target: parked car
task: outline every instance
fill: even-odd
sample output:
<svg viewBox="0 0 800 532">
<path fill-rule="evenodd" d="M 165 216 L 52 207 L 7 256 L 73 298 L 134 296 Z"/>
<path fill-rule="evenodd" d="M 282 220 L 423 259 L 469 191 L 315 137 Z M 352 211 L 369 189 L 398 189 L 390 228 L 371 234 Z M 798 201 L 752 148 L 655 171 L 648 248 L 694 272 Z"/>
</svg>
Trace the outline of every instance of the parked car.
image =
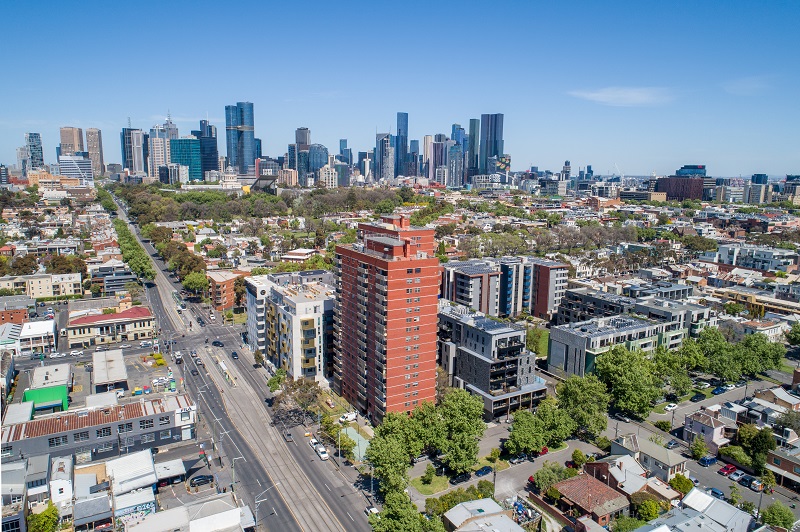
<svg viewBox="0 0 800 532">
<path fill-rule="evenodd" d="M 190 486 L 195 487 L 211 483 L 214 481 L 213 476 L 209 475 L 200 475 L 193 477 L 190 481 Z"/>
<path fill-rule="evenodd" d="M 122 349 L 126 349 L 131 348 L 131 345 L 129 344 L 122 344 L 118 346 L 120 347 L 118 348 Z"/>
<path fill-rule="evenodd" d="M 314 449 L 316 449 L 317 446 L 320 445 L 319 441 L 312 437 L 309 441 L 309 445 Z"/>
<path fill-rule="evenodd" d="M 107 350 L 108 349 L 104 346 L 97 346 L 95 350 L 95 352 L 102 352 Z"/>
<path fill-rule="evenodd" d="M 429 458 L 427 454 L 425 453 L 421 453 L 421 454 L 413 458 L 412 461 L 413 463 L 417 463 L 428 459 Z"/>
<path fill-rule="evenodd" d="M 291 433 L 287 431 L 283 432 L 283 437 L 286 442 L 294 442 L 293 437 Z"/>
<path fill-rule="evenodd" d="M 366 506 L 364 512 L 367 517 L 368 517 L 372 515 L 379 514 L 379 512 L 377 508 L 373 506 Z"/>
<path fill-rule="evenodd" d="M 152 347 L 153 343 L 150 341 L 141 341 L 139 345 L 141 348 Z"/>
<path fill-rule="evenodd" d="M 666 395 L 666 400 L 671 401 L 678 401 L 679 399 L 679 397 L 674 393 L 670 393 Z"/>
<path fill-rule="evenodd" d="M 675 410 L 678 406 L 678 405 L 674 403 L 670 403 L 665 407 L 665 411 L 667 412 Z"/>
<path fill-rule="evenodd" d="M 82 350 L 74 350 L 70 352 L 70 356 L 75 357 L 82 356 L 84 355 L 84 351 Z"/>
<path fill-rule="evenodd" d="M 718 473 L 724 476 L 728 476 L 737 471 L 737 469 L 734 465 L 730 464 L 725 464 L 718 472 Z"/>
<path fill-rule="evenodd" d="M 710 387 L 710 385 L 708 382 L 704 381 L 698 381 L 697 385 L 696 383 L 696 388 L 701 389 L 706 389 Z"/>
<path fill-rule="evenodd" d="M 704 400 L 706 397 L 705 395 L 701 393 L 696 393 L 698 394 L 693 395 L 690 399 L 691 402 L 696 403 Z"/>
<path fill-rule="evenodd" d="M 725 388 L 727 390 L 731 390 L 735 389 L 736 386 L 733 384 L 727 384 L 721 387 Z"/>
<path fill-rule="evenodd" d="M 762 480 L 754 479 L 751 483 L 749 487 L 752 491 L 759 492 L 763 491 L 764 487 Z"/>
<path fill-rule="evenodd" d="M 724 498 L 724 493 L 720 490 L 717 488 L 709 488 L 708 493 L 712 496 L 721 500 L 725 499 Z"/>
<path fill-rule="evenodd" d="M 234 351 L 231 353 L 231 357 L 236 360 L 240 359 L 239 358 L 238 352 Z"/>
<path fill-rule="evenodd" d="M 49 358 L 53 359 L 60 358 L 61 358 L 67 355 L 65 353 L 53 352 L 51 354 L 50 352 Z"/>
<path fill-rule="evenodd" d="M 483 466 L 475 472 L 475 476 L 477 477 L 481 477 L 485 476 L 489 474 L 493 471 L 492 467 L 488 466 Z"/>
<path fill-rule="evenodd" d="M 716 463 L 717 462 L 717 458 L 713 456 L 707 455 L 698 460 L 699 464 L 704 467 L 708 467 Z"/>
<path fill-rule="evenodd" d="M 743 475 L 743 476 L 739 478 L 738 483 L 743 486 L 748 487 L 751 485 L 754 480 L 756 480 L 755 478 L 749 475 Z"/>
<path fill-rule="evenodd" d="M 627 416 L 621 412 L 617 412 L 614 416 L 617 420 L 629 423 L 632 421 L 630 417 Z"/>
<path fill-rule="evenodd" d="M 532 462 L 532 458 L 533 458 L 541 456 L 546 455 L 549 451 L 548 447 L 544 446 L 546 447 L 542 447 L 539 451 L 535 451 L 531 453 L 530 453 L 529 457 Z"/>
<path fill-rule="evenodd" d="M 329 456 L 326 449 L 323 445 L 319 445 L 314 449 L 321 460 L 328 460 Z"/>
<path fill-rule="evenodd" d="M 728 391 L 725 387 L 719 386 L 712 390 L 712 394 L 715 395 L 719 395 L 724 393 L 727 391 Z"/>
<path fill-rule="evenodd" d="M 515 465 L 523 462 L 527 459 L 527 455 L 525 453 L 521 453 L 512 457 L 508 460 L 510 464 Z"/>
<path fill-rule="evenodd" d="M 349 413 L 342 414 L 339 419 L 339 423 L 343 423 L 356 421 L 357 417 L 357 413 L 355 412 L 347 412 Z"/>
<path fill-rule="evenodd" d="M 449 482 L 452 485 L 456 485 L 467 481 L 471 479 L 471 474 L 469 473 L 462 473 L 451 478 Z"/>
<path fill-rule="evenodd" d="M 740 380 L 735 383 L 735 387 L 743 387 L 747 385 L 747 381 L 745 380 Z"/>
<path fill-rule="evenodd" d="M 681 444 L 675 439 L 670 440 L 665 446 L 668 449 L 673 449 L 679 446 Z"/>
<path fill-rule="evenodd" d="M 738 482 L 745 474 L 744 472 L 737 470 L 728 475 L 729 480 L 734 482 Z"/>
<path fill-rule="evenodd" d="M 224 347 L 224 343 L 218 340 L 214 340 L 212 343 L 213 346 L 218 347 Z"/>
</svg>

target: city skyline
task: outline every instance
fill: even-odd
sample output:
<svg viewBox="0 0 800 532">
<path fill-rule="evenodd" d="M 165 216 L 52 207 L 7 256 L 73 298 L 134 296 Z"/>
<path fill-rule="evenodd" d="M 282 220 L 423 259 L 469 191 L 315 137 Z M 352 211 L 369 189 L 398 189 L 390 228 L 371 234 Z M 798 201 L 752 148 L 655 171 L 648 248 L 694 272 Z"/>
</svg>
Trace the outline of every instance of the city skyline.
<svg viewBox="0 0 800 532">
<path fill-rule="evenodd" d="M 10 104 L 0 114 L 0 163 L 13 165 L 26 132 L 41 133 L 45 162 L 54 162 L 60 127 L 98 128 L 115 139 L 130 117 L 133 127 L 147 131 L 170 114 L 184 136 L 204 118 L 221 130 L 224 126 L 224 105 L 249 100 L 257 108 L 254 137 L 262 139 L 264 155 L 283 155 L 296 127 L 309 126 L 318 142 L 334 153 L 339 139 L 346 138 L 354 152 L 370 149 L 376 132 L 396 132 L 397 112 L 409 113 L 408 140 L 423 140 L 424 135 L 449 134 L 452 123 L 464 124 L 487 113 L 504 114 L 504 144 L 515 172 L 531 165 L 556 170 L 568 159 L 576 169 L 592 164 L 598 174 L 617 172 L 629 175 L 667 174 L 686 163 L 706 164 L 713 176 L 798 174 L 800 164 L 795 127 L 800 114 L 795 102 L 798 73 L 793 68 L 791 31 L 800 19 L 800 8 L 795 4 L 700 6 L 641 5 L 621 2 L 610 6 L 585 3 L 570 7 L 509 4 L 497 21 L 501 38 L 490 40 L 472 38 L 484 24 L 484 8 L 468 5 L 456 11 L 440 6 L 423 5 L 381 6 L 379 14 L 353 6 L 348 15 L 355 30 L 332 43 L 315 38 L 297 42 L 292 54 L 318 53 L 321 45 L 331 56 L 352 58 L 343 69 L 358 74 L 350 84 L 270 84 L 276 73 L 252 68 L 255 63 L 275 63 L 286 60 L 287 49 L 273 46 L 300 30 L 309 35 L 324 34 L 336 7 L 320 4 L 305 15 L 303 28 L 292 24 L 274 25 L 268 38 L 255 33 L 243 37 L 240 54 L 232 56 L 217 46 L 152 69 L 151 75 L 183 80 L 175 91 L 142 91 L 134 84 L 119 83 L 116 75 L 101 76 L 90 85 L 69 82 L 81 76 L 48 51 L 47 39 L 33 41 L 26 56 L 38 56 L 43 69 L 63 78 L 58 87 L 24 81 L 3 85 L 0 94 Z M 77 45 L 88 44 L 91 33 L 78 31 L 100 23 L 102 13 L 72 13 L 23 4 L 3 7 L 8 19 L 41 21 L 41 32 L 72 27 Z M 397 80 L 395 63 L 375 60 L 381 51 L 363 44 L 384 37 L 376 15 L 405 28 L 404 53 L 423 77 Z M 225 18 L 226 6 L 208 3 L 189 15 L 176 6 L 161 6 L 161 19 L 176 19 L 175 42 L 189 41 L 197 28 Z M 428 53 L 431 34 L 463 35 L 455 41 L 465 64 L 478 69 L 466 82 L 455 85 L 449 69 Z M 191 83 L 206 64 L 224 61 L 228 71 L 245 70 L 251 74 L 231 83 Z M 115 6 L 116 15 L 146 32 L 156 24 L 141 6 Z M 120 162 L 117 143 L 104 143 L 105 163 Z M 25 56 L 6 57 L 7 71 L 24 71 Z M 114 64 L 113 49 L 98 48 L 95 59 L 106 65 Z M 272 20 L 293 20 L 285 12 L 291 6 L 270 6 Z M 9 40 L 23 41 L 25 25 L 10 25 Z M 564 38 L 549 37 L 548 28 L 575 28 Z M 248 11 L 255 18 L 267 8 L 252 3 Z M 752 30 L 769 26 L 770 32 Z"/>
</svg>

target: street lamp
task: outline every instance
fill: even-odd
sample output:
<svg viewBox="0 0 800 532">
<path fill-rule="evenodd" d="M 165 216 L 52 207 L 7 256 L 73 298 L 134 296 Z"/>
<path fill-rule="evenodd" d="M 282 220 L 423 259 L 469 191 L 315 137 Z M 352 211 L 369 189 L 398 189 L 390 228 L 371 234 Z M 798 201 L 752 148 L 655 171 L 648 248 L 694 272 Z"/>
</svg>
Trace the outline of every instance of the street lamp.
<svg viewBox="0 0 800 532">
<path fill-rule="evenodd" d="M 234 491 L 235 481 L 235 461 L 241 459 L 246 461 L 244 457 L 242 456 L 238 456 L 240 457 L 234 457 L 232 461 L 232 465 L 231 467 L 232 473 L 232 477 L 231 490 Z"/>
<path fill-rule="evenodd" d="M 274 484 L 255 497 L 255 525 L 256 531 L 258 528 L 258 508 L 261 503 L 266 501 L 267 499 L 258 499 L 263 495 L 273 488 L 277 487 L 281 483 L 279 482 Z"/>
</svg>

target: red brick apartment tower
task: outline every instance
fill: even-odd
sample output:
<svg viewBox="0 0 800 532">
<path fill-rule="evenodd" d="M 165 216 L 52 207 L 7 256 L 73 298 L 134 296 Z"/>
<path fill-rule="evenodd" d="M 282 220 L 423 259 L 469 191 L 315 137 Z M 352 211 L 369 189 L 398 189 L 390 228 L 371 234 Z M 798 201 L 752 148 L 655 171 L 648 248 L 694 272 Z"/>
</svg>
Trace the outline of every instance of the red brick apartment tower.
<svg viewBox="0 0 800 532">
<path fill-rule="evenodd" d="M 384 216 L 380 223 L 359 224 L 360 243 L 336 246 L 335 267 L 337 278 L 337 296 L 334 313 L 334 390 L 378 424 L 388 412 L 412 411 L 421 401 L 435 401 L 438 295 L 441 275 L 439 261 L 434 254 L 434 230 L 411 227 L 408 217 Z"/>
</svg>

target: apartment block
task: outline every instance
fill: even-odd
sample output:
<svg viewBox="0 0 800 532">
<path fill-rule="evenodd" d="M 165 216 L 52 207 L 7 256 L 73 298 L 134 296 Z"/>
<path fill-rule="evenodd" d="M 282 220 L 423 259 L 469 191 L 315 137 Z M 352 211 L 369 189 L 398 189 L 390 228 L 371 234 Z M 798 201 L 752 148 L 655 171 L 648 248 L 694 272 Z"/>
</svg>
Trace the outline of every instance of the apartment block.
<svg viewBox="0 0 800 532">
<path fill-rule="evenodd" d="M 0 289 L 7 289 L 19 294 L 23 294 L 34 299 L 83 294 L 82 276 L 79 272 L 71 274 L 38 274 L 18 276 L 8 276 L 0 277 Z"/>
<path fill-rule="evenodd" d="M 235 280 L 243 275 L 241 274 L 225 270 L 215 270 L 213 271 L 208 271 L 206 275 L 209 281 L 209 290 L 211 303 L 217 311 L 222 312 L 231 309 L 235 306 Z"/>
<path fill-rule="evenodd" d="M 282 368 L 294 379 L 305 378 L 324 383 L 331 372 L 332 362 L 334 288 L 328 285 L 312 282 L 300 284 L 279 285 L 272 281 L 268 275 L 250 277 L 246 279 L 247 323 L 247 340 L 252 350 L 260 350 L 273 369 Z"/>
<path fill-rule="evenodd" d="M 567 289 L 558 307 L 554 320 L 556 324 L 561 325 L 585 321 L 594 318 L 619 315 L 628 313 L 634 308 L 636 301 L 633 297 L 622 296 L 588 288 Z"/>
<path fill-rule="evenodd" d="M 375 422 L 380 422 L 389 411 L 409 412 L 422 402 L 435 400 L 438 298 L 441 273 L 439 262 L 434 253 L 434 230 L 410 226 L 409 218 L 401 216 L 383 216 L 381 222 L 358 225 L 360 241 L 354 244 L 337 246 L 335 251 L 336 299 L 334 310 L 334 390 Z"/>
<path fill-rule="evenodd" d="M 700 256 L 699 260 L 766 271 L 779 271 L 790 272 L 796 270 L 800 260 L 800 256 L 797 252 L 784 249 L 736 243 L 738 244 L 721 244 L 717 251 L 707 251 Z"/>
<path fill-rule="evenodd" d="M 449 262 L 443 265 L 441 292 L 441 297 L 467 307 L 492 316 L 499 316 L 500 271 L 496 264 L 489 261 L 470 260 Z"/>
<path fill-rule="evenodd" d="M 526 329 L 515 325 L 498 322 L 468 308 L 442 300 L 439 307 L 439 345 L 440 363 L 450 376 L 450 384 L 468 391 L 481 397 L 484 403 L 484 419 L 488 422 L 501 417 L 507 417 L 520 408 L 530 409 L 546 396 L 545 382 L 535 374 L 535 354 L 525 349 Z"/>
</svg>

